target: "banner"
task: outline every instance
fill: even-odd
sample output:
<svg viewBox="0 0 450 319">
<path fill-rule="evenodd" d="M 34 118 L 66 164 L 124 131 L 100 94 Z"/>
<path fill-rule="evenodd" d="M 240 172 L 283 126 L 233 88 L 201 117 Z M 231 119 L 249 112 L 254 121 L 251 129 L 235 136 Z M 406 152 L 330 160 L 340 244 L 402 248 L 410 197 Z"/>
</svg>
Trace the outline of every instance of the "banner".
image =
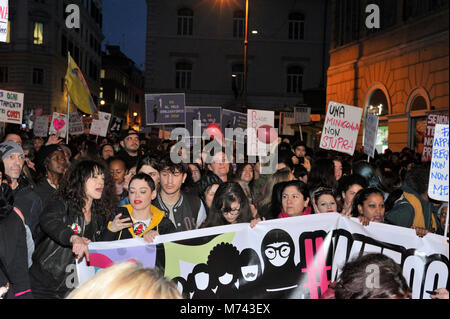
<svg viewBox="0 0 450 319">
<path fill-rule="evenodd" d="M 18 124 L 22 124 L 23 108 L 24 98 L 24 94 L 10 91 L 0 90 L 0 122 L 4 122 Z"/>
<path fill-rule="evenodd" d="M 145 94 L 146 120 L 146 125 L 180 124 L 185 124 L 185 93 L 173 93 L 171 94 Z"/>
<path fill-rule="evenodd" d="M 221 117 L 222 107 L 207 107 L 189 106 L 185 106 L 185 127 L 188 131 L 191 137 L 196 138 L 201 138 L 203 133 L 203 132 L 210 123 L 215 123 L 220 126 L 221 124 Z M 194 130 L 193 125 L 193 120 L 197 120 L 201 121 L 201 130 Z"/>
<path fill-rule="evenodd" d="M 347 105 L 330 101 L 328 107 L 320 142 L 320 148 L 328 150 L 332 150 L 349 154 L 353 156 L 356 145 L 362 114 L 362 108 Z"/>
<path fill-rule="evenodd" d="M 50 123 L 50 127 L 49 134 L 52 135 L 58 133 L 56 132 L 60 132 L 60 138 L 65 138 L 67 132 L 68 122 L 67 114 L 63 113 L 54 112 Z"/>
<path fill-rule="evenodd" d="M 111 117 L 111 114 L 109 113 L 99 111 L 98 114 L 98 119 L 93 118 L 90 129 L 90 134 L 99 136 L 106 137 Z"/>
<path fill-rule="evenodd" d="M 325 292 L 330 283 L 337 280 L 344 264 L 362 254 L 373 253 L 381 253 L 390 257 L 402 267 L 404 276 L 413 292 L 413 298 L 420 299 L 430 297 L 425 291 L 448 287 L 449 261 L 448 239 L 431 233 L 422 238 L 418 237 L 413 229 L 372 222 L 367 226 L 362 226 L 356 218 L 349 218 L 336 213 L 327 213 L 272 220 L 261 222 L 251 229 L 248 224 L 228 225 L 159 236 L 154 244 L 146 244 L 143 239 L 132 239 L 109 242 L 95 242 L 89 244 L 90 256 L 90 267 L 83 261 L 77 265 L 78 284 L 82 284 L 98 272 L 115 263 L 132 259 L 139 261 L 146 267 L 160 267 L 167 278 L 174 281 L 182 292 L 190 298 L 284 298 L 317 299 Z"/>
<path fill-rule="evenodd" d="M 226 140 L 230 140 L 227 138 L 226 129 L 228 128 L 233 129 L 235 134 L 241 137 L 245 142 L 246 136 L 245 131 L 247 128 L 247 114 L 226 109 L 222 109 L 222 113 L 221 128 Z M 242 129 L 241 135 L 237 134 L 241 131 L 236 129 Z"/>
<path fill-rule="evenodd" d="M 0 0 L 0 42 L 7 42 L 8 28 L 8 0 Z"/>
<path fill-rule="evenodd" d="M 275 134 L 274 125 L 274 111 L 270 111 L 251 109 L 247 109 L 247 139 L 248 143 L 247 148 L 247 156 L 266 156 L 268 152 L 267 151 L 267 146 L 277 141 L 278 135 L 279 134 Z"/>
<path fill-rule="evenodd" d="M 441 113 L 429 113 L 427 119 L 427 124 L 424 139 L 422 155 L 421 161 L 426 162 L 430 161 L 432 157 L 433 141 L 434 133 L 436 124 L 449 124 L 449 115 Z"/>
<path fill-rule="evenodd" d="M 434 131 L 434 138 L 433 143 L 431 165 L 428 192 L 428 196 L 433 199 L 440 201 L 449 202 L 449 125 L 436 124 Z"/>
<path fill-rule="evenodd" d="M 364 149 L 364 153 L 374 158 L 375 149 L 376 147 L 378 128 L 378 121 L 379 119 L 377 115 L 371 114 L 367 114 L 364 127 L 364 140 L 363 145 Z"/>
<path fill-rule="evenodd" d="M 72 135 L 80 135 L 84 133 L 84 128 L 82 120 L 82 118 L 78 112 L 73 112 L 69 113 L 69 134 Z"/>
<path fill-rule="evenodd" d="M 311 122 L 311 108 L 309 107 L 294 107 L 294 113 L 295 123 L 306 123 Z"/>
<path fill-rule="evenodd" d="M 35 136 L 42 137 L 46 137 L 48 136 L 49 126 L 49 118 L 46 116 L 39 116 L 35 118 L 33 125 L 33 133 Z"/>
</svg>

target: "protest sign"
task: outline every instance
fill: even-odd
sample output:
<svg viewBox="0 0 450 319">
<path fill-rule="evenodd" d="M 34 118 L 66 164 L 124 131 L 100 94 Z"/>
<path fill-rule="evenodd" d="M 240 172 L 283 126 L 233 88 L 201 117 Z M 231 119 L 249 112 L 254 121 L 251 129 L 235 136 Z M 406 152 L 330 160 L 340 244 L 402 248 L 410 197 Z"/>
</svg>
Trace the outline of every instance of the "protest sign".
<svg viewBox="0 0 450 319">
<path fill-rule="evenodd" d="M 236 136 L 240 136 L 235 140 L 244 142 L 246 138 L 245 130 L 247 129 L 247 114 L 226 109 L 222 109 L 222 123 L 221 128 L 226 140 L 231 140 L 231 136 L 227 137 L 227 129 L 232 129 Z"/>
<path fill-rule="evenodd" d="M 281 132 L 280 131 L 280 135 L 288 135 L 292 136 L 296 133 L 291 125 L 291 124 L 295 124 L 294 112 L 280 112 L 280 119 L 279 123 L 280 123 L 279 127 Z"/>
<path fill-rule="evenodd" d="M 373 158 L 374 156 L 377 138 L 378 126 L 378 116 L 373 114 L 367 114 L 365 123 L 364 128 L 364 141 L 363 143 L 364 153 L 372 157 Z"/>
<path fill-rule="evenodd" d="M 349 154 L 349 155 L 353 155 L 356 145 L 356 143 L 360 126 L 362 112 L 362 108 L 360 108 L 330 101 L 328 107 L 320 142 L 320 148 L 328 150 L 332 150 Z"/>
<path fill-rule="evenodd" d="M 110 131 L 113 132 L 120 132 L 122 128 L 124 121 L 124 119 L 116 116 L 113 116 L 111 122 Z"/>
<path fill-rule="evenodd" d="M 109 113 L 99 111 L 98 114 L 98 119 L 93 118 L 90 129 L 90 134 L 99 136 L 106 137 L 111 117 L 111 114 Z"/>
<path fill-rule="evenodd" d="M 449 115 L 441 113 L 430 113 L 427 118 L 426 129 L 424 139 L 422 155 L 421 161 L 426 162 L 430 161 L 432 156 L 433 142 L 434 132 L 436 124 L 449 124 Z"/>
<path fill-rule="evenodd" d="M 221 111 L 222 111 L 221 107 L 207 107 L 189 106 L 185 106 L 185 127 L 188 131 L 191 137 L 198 138 L 202 137 L 203 132 L 210 123 L 217 123 L 220 127 L 221 123 Z M 193 122 L 195 120 L 201 121 L 201 126 L 200 130 L 194 129 Z"/>
<path fill-rule="evenodd" d="M 145 94 L 146 118 L 146 125 L 153 125 L 176 124 L 185 124 L 185 93 L 172 93 L 170 94 Z"/>
<path fill-rule="evenodd" d="M 433 199 L 448 202 L 449 200 L 449 166 L 448 162 L 449 158 L 449 125 L 439 124 L 435 124 L 431 164 L 428 191 L 428 196 Z"/>
<path fill-rule="evenodd" d="M 90 129 L 92 122 L 93 118 L 91 117 L 82 117 L 83 126 L 84 130 L 84 134 L 88 134 L 90 133 Z"/>
<path fill-rule="evenodd" d="M 278 135 L 274 129 L 274 111 L 269 111 L 252 109 L 248 109 L 247 114 L 247 156 L 266 156 L 268 152 L 267 150 L 269 146 L 277 141 Z"/>
<path fill-rule="evenodd" d="M 0 0 L 0 42 L 7 42 L 8 34 L 8 15 L 9 17 L 8 8 L 8 0 Z"/>
<path fill-rule="evenodd" d="M 68 124 L 68 119 L 66 114 L 62 113 L 54 112 L 51 120 L 49 134 L 52 135 L 57 133 L 58 131 L 60 134 L 59 138 L 63 138 L 66 136 Z"/>
<path fill-rule="evenodd" d="M 294 107 L 294 113 L 295 123 L 307 123 L 311 121 L 311 108 L 309 107 Z"/>
<path fill-rule="evenodd" d="M 4 122 L 18 124 L 22 124 L 24 94 L 10 91 L 0 90 L 0 122 Z"/>
<path fill-rule="evenodd" d="M 358 219 L 341 216 L 337 213 L 327 213 L 264 221 L 252 228 L 246 223 L 208 228 L 159 236 L 154 244 L 147 244 L 142 238 L 122 240 L 110 242 L 97 242 L 89 244 L 90 258 L 90 266 L 84 262 L 77 264 L 78 285 L 84 283 L 97 272 L 116 263 L 132 259 L 139 261 L 146 267 L 160 267 L 167 278 L 173 280 L 189 298 L 284 298 L 317 299 L 325 292 L 330 283 L 337 280 L 345 263 L 363 254 L 372 253 L 381 253 L 393 259 L 403 270 L 403 274 L 412 290 L 412 297 L 416 299 L 429 298 L 425 290 L 432 290 L 436 287 L 446 287 L 449 273 L 449 252 L 446 238 L 432 233 L 422 238 L 416 235 L 415 230 L 381 223 L 372 222 L 367 226 L 362 226 Z M 201 271 L 210 275 L 202 278 L 195 278 Z M 221 276 L 226 273 L 230 274 L 227 282 Z"/>
<path fill-rule="evenodd" d="M 80 135 L 84 133 L 84 128 L 82 120 L 82 118 L 78 112 L 73 112 L 69 113 L 69 134 L 72 135 Z"/>
<path fill-rule="evenodd" d="M 33 133 L 35 136 L 42 137 L 46 137 L 48 136 L 49 126 L 49 118 L 46 116 L 39 116 L 35 118 L 33 125 Z"/>
</svg>

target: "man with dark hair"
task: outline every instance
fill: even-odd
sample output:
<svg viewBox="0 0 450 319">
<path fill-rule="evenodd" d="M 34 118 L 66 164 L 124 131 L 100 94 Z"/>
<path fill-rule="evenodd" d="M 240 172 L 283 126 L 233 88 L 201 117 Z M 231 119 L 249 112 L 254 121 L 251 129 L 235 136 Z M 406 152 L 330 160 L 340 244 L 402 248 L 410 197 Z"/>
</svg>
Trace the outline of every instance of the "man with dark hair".
<svg viewBox="0 0 450 319">
<path fill-rule="evenodd" d="M 198 228 L 206 218 L 206 212 L 203 204 L 199 197 L 193 196 L 182 191 L 181 188 L 187 176 L 187 171 L 185 165 L 182 163 L 176 164 L 171 161 L 169 157 L 161 159 L 160 172 L 160 189 L 156 198 L 153 203 L 157 208 L 163 210 L 175 226 L 177 231 L 181 231 L 192 230 Z"/>
<path fill-rule="evenodd" d="M 140 141 L 138 132 L 132 129 L 130 129 L 123 132 L 120 138 L 120 142 L 121 150 L 115 155 L 122 159 L 126 164 L 128 170 L 136 165 L 140 157 L 139 150 L 140 145 Z"/>
<path fill-rule="evenodd" d="M 386 224 L 388 223 L 404 227 L 413 228 L 417 230 L 418 235 L 423 235 L 430 231 L 435 232 L 440 230 L 440 224 L 438 223 L 437 210 L 429 200 L 428 195 L 429 167 L 423 166 L 417 166 L 408 171 L 405 177 L 405 180 L 402 186 L 403 193 L 400 198 L 396 201 L 393 207 L 385 217 Z"/>
</svg>

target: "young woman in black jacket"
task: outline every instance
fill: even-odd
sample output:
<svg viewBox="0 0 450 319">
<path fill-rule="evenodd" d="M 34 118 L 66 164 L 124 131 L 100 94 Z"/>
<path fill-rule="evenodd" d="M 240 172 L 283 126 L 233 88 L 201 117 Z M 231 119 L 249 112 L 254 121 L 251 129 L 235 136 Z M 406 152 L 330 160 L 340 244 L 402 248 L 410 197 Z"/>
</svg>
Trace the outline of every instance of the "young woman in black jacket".
<svg viewBox="0 0 450 319">
<path fill-rule="evenodd" d="M 116 199 L 113 182 L 108 170 L 101 162 L 90 160 L 81 160 L 70 167 L 63 179 L 55 197 L 49 201 L 40 218 L 40 231 L 36 241 L 36 248 L 33 257 L 33 265 L 29 271 L 34 298 L 64 298 L 74 286 L 75 261 L 85 259 L 89 262 L 89 255 L 88 246 L 89 242 L 98 240 L 102 231 L 106 226 L 106 222 L 116 205 Z"/>
</svg>

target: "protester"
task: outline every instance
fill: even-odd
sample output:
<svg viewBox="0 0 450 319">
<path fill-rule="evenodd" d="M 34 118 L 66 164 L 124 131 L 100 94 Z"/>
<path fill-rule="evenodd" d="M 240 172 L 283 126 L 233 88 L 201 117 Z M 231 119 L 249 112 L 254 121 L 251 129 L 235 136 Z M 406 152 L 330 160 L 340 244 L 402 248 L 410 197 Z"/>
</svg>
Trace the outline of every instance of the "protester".
<svg viewBox="0 0 450 319">
<path fill-rule="evenodd" d="M 282 210 L 278 216 L 278 218 L 282 218 L 298 216 L 307 215 L 310 213 L 305 211 L 308 206 L 309 200 L 309 193 L 306 184 L 300 181 L 294 180 L 293 181 L 289 181 L 283 184 L 283 189 L 281 190 L 281 194 Z"/>
<path fill-rule="evenodd" d="M 227 182 L 229 177 L 230 171 L 230 163 L 226 156 L 225 152 L 222 151 L 217 153 L 212 156 L 210 163 L 207 164 L 207 168 L 210 170 L 220 178 L 223 182 Z"/>
<path fill-rule="evenodd" d="M 294 168 L 293 174 L 295 178 L 305 183 L 306 185 L 308 182 L 308 172 L 304 165 L 297 164 L 299 165 L 295 165 Z"/>
<path fill-rule="evenodd" d="M 338 205 L 332 189 L 327 187 L 320 187 L 314 192 L 314 196 L 312 200 L 314 213 L 319 213 L 338 212 Z"/>
<path fill-rule="evenodd" d="M 324 158 L 320 158 L 313 161 L 312 164 L 311 169 L 308 176 L 308 188 L 310 192 L 310 197 L 313 198 L 315 190 L 320 187 L 327 187 L 331 188 L 335 191 L 337 187 L 337 182 L 335 176 L 334 168 L 334 164 L 332 160 Z"/>
<path fill-rule="evenodd" d="M 114 148 L 112 144 L 107 143 L 103 145 L 102 145 L 100 149 L 99 154 L 102 160 L 108 161 L 108 159 L 115 156 L 115 153 Z"/>
<path fill-rule="evenodd" d="M 38 298 L 64 298 L 71 288 L 66 285 L 67 276 L 71 275 L 70 269 L 74 269 L 76 259 L 80 261 L 84 258 L 89 262 L 89 255 L 88 246 L 89 242 L 98 240 L 102 231 L 106 225 L 106 221 L 116 205 L 116 199 L 114 195 L 114 185 L 107 168 L 100 162 L 89 160 L 82 160 L 71 166 L 63 179 L 55 197 L 49 201 L 40 219 L 40 230 L 36 248 L 33 258 L 33 265 L 30 270 L 31 284 L 34 296 Z"/>
<path fill-rule="evenodd" d="M 0 186 L 0 274 L 0 299 L 12 299 L 16 298 L 25 299 L 29 299 L 33 297 L 30 287 L 27 258 L 28 254 L 24 223 L 19 214 L 13 210 L 14 200 L 11 188 L 6 183 L 1 183 Z"/>
<path fill-rule="evenodd" d="M 122 158 L 126 164 L 128 169 L 136 165 L 140 157 L 140 153 L 138 152 L 140 145 L 140 141 L 138 132 L 132 129 L 130 129 L 123 132 L 120 139 L 120 143 L 121 149 L 115 156 Z"/>
<path fill-rule="evenodd" d="M 73 291 L 67 297 L 67 299 L 183 299 L 175 284 L 165 278 L 162 272 L 157 268 L 144 268 L 141 264 L 136 262 L 126 261 L 127 262 L 118 263 L 98 273 L 89 280 Z"/>
<path fill-rule="evenodd" d="M 160 187 L 160 175 L 159 171 L 161 170 L 160 163 L 160 159 L 156 157 L 146 156 L 145 156 L 139 160 L 136 166 L 136 172 L 139 173 L 145 173 L 149 175 L 154 181 L 156 186 L 157 191 L 159 191 Z"/>
<path fill-rule="evenodd" d="M 197 183 L 201 178 L 202 177 L 201 173 L 201 169 L 198 163 L 189 163 L 188 166 L 193 183 Z"/>
<path fill-rule="evenodd" d="M 341 212 L 342 215 L 350 217 L 352 209 L 352 205 L 354 197 L 361 189 L 368 187 L 366 180 L 360 175 L 353 174 L 351 175 L 345 176 L 340 179 L 338 185 L 338 189 L 337 193 L 340 200 L 341 201 L 340 206 L 342 207 Z"/>
<path fill-rule="evenodd" d="M 116 208 L 115 212 L 111 216 L 107 228 L 102 235 L 102 240 L 107 241 L 141 237 L 148 242 L 153 242 L 153 239 L 160 234 L 167 234 L 175 231 L 175 227 L 171 221 L 165 217 L 165 213 L 152 205 L 152 201 L 156 198 L 157 193 L 153 179 L 148 175 L 144 173 L 138 173 L 131 179 L 128 189 L 130 204 L 125 206 Z"/>
<path fill-rule="evenodd" d="M 223 183 L 221 179 L 211 171 L 207 170 L 201 178 L 198 185 L 199 193 L 200 198 L 203 200 L 207 214 L 208 215 L 211 208 L 214 197 L 219 185 Z"/>
<path fill-rule="evenodd" d="M 441 226 L 441 230 L 440 234 L 445 236 L 449 237 L 449 235 L 448 233 L 450 229 L 450 227 L 447 228 L 447 234 L 444 234 L 446 223 L 446 219 L 448 211 L 448 203 L 442 203 L 439 207 L 437 214 Z"/>
<path fill-rule="evenodd" d="M 337 156 L 336 155 L 333 159 L 334 167 L 334 174 L 336 181 L 339 181 L 343 175 L 343 162 L 341 157 Z"/>
<path fill-rule="evenodd" d="M 278 183 L 286 181 L 294 180 L 295 178 L 290 169 L 286 167 L 276 171 L 273 175 L 269 176 L 268 180 L 262 189 L 262 193 L 260 193 L 257 199 L 257 207 L 260 212 L 267 210 L 270 207 L 272 196 L 274 186 Z"/>
<path fill-rule="evenodd" d="M 363 224 L 366 225 L 370 222 L 376 222 L 383 223 L 384 221 L 385 210 L 384 205 L 384 196 L 383 192 L 378 189 L 374 187 L 370 187 L 361 190 L 354 196 L 352 210 L 352 217 L 361 217 L 360 219 Z"/>
<path fill-rule="evenodd" d="M 118 202 L 122 201 L 124 198 L 128 196 L 127 190 L 124 187 L 125 178 L 126 172 L 126 165 L 124 161 L 120 158 L 116 157 L 111 157 L 108 161 L 109 169 L 115 185 L 115 193 L 118 198 Z"/>
</svg>

